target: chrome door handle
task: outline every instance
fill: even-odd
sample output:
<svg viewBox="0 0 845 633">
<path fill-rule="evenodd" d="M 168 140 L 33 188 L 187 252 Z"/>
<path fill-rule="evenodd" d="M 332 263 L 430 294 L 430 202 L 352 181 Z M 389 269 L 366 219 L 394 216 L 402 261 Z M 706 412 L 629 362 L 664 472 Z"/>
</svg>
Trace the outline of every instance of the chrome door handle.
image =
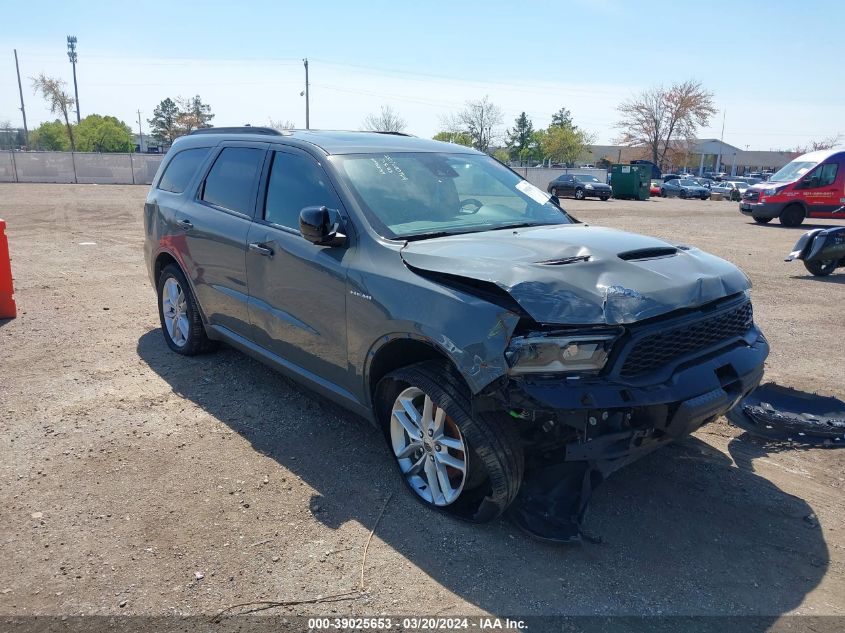
<svg viewBox="0 0 845 633">
<path fill-rule="evenodd" d="M 188 230 L 192 229 L 194 225 L 193 225 L 191 221 L 187 219 L 182 219 L 177 222 L 177 225 L 184 230 Z"/>
<path fill-rule="evenodd" d="M 260 243 L 248 243 L 248 249 L 263 256 L 272 257 L 274 253 L 272 249 Z"/>
</svg>

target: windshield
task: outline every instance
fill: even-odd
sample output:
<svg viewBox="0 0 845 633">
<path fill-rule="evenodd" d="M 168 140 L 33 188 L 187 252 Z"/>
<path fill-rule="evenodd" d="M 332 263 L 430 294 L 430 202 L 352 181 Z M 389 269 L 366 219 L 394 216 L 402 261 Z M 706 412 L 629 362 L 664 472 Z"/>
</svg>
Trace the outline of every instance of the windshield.
<svg viewBox="0 0 845 633">
<path fill-rule="evenodd" d="M 687 179 L 684 179 L 679 181 L 682 186 L 700 186 L 698 185 L 700 184 L 693 180 Z"/>
<path fill-rule="evenodd" d="M 801 161 L 797 160 L 789 163 L 769 178 L 769 182 L 793 182 L 802 176 L 819 163 L 812 161 Z"/>
<path fill-rule="evenodd" d="M 587 175 L 574 175 L 575 179 L 581 182 L 599 183 L 600 181 L 595 176 Z"/>
<path fill-rule="evenodd" d="M 432 153 L 381 153 L 343 155 L 335 157 L 338 171 L 348 182 L 376 231 L 388 238 L 409 238 L 492 230 L 514 226 L 573 223 L 572 219 L 549 200 L 549 196 L 488 156 L 468 154 Z"/>
</svg>

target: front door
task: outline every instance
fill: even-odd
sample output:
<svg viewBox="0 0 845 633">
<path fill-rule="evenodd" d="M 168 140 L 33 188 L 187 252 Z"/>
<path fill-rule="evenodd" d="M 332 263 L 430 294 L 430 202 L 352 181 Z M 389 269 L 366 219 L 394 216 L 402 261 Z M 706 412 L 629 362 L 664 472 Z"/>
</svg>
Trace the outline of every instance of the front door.
<svg viewBox="0 0 845 633">
<path fill-rule="evenodd" d="M 255 342 L 291 363 L 337 385 L 348 385 L 346 334 L 346 267 L 343 261 L 349 252 L 349 247 L 317 246 L 304 239 L 299 233 L 299 213 L 306 206 L 321 206 L 341 210 L 341 203 L 323 168 L 310 154 L 292 148 L 281 151 L 272 151 L 263 199 L 259 204 L 259 212 L 248 234 L 247 269 L 250 293 L 249 309 Z"/>
<path fill-rule="evenodd" d="M 800 179 L 795 188 L 798 195 L 804 202 L 808 217 L 822 218 L 837 217 L 832 214 L 845 203 L 841 202 L 843 195 L 843 180 L 845 180 L 845 174 L 838 163 L 836 157 L 827 162 L 822 163 Z"/>
</svg>

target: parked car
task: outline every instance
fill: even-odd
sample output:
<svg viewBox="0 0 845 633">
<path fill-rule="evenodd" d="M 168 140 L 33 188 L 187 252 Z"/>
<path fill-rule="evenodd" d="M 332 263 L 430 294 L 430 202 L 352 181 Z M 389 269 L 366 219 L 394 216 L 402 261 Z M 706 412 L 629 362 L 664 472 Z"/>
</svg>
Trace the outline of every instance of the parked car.
<svg viewBox="0 0 845 633">
<path fill-rule="evenodd" d="M 578 174 L 562 174 L 553 180 L 547 185 L 547 191 L 557 197 L 572 196 L 579 200 L 589 197 L 597 197 L 604 201 L 610 198 L 612 193 L 611 185 L 603 183 L 595 176 Z"/>
<path fill-rule="evenodd" d="M 798 157 L 774 174 L 765 182 L 750 186 L 744 193 L 740 205 L 740 212 L 753 218 L 757 223 L 764 224 L 777 217 L 784 226 L 798 226 L 807 218 L 825 218 L 842 217 L 838 210 L 842 205 L 845 188 L 845 149 L 831 149 L 811 152 Z"/>
<path fill-rule="evenodd" d="M 721 181 L 723 182 L 716 183 L 710 188 L 711 193 L 719 193 L 723 195 L 726 200 L 738 201 L 741 199 L 742 195 L 749 186 L 746 182 L 738 181 Z"/>
<path fill-rule="evenodd" d="M 689 179 L 679 179 L 675 178 L 664 182 L 661 186 L 660 192 L 662 197 L 698 198 L 705 200 L 709 198 L 710 190 L 694 181 Z"/>
<path fill-rule="evenodd" d="M 753 320 L 748 278 L 732 264 L 695 248 L 578 222 L 546 194 L 492 158 L 469 148 L 412 137 L 360 132 L 278 131 L 260 128 L 208 128 L 177 139 L 159 167 L 143 207 L 144 255 L 157 300 L 164 343 L 176 354 L 189 356 L 211 351 L 222 341 L 256 358 L 372 422 L 382 432 L 400 476 L 414 496 L 426 505 L 470 521 L 487 521 L 501 514 L 516 498 L 523 515 L 538 503 L 517 496 L 522 483 L 535 493 L 547 480 L 536 473 L 566 463 L 577 499 L 610 472 L 720 416 L 759 384 L 769 346 Z M 237 379 L 217 389 L 230 392 L 234 408 L 239 407 Z M 279 441 L 293 448 L 309 439 L 301 434 Z M 568 511 L 554 477 L 554 504 Z M 198 366 L 186 363 L 172 370 L 193 374 Z M 324 476 L 345 477 L 341 469 Z M 338 455 L 351 448 L 337 444 Z"/>
<path fill-rule="evenodd" d="M 661 182 L 658 180 L 651 180 L 650 185 L 649 192 L 650 196 L 660 197 L 661 193 L 660 190 Z"/>
</svg>

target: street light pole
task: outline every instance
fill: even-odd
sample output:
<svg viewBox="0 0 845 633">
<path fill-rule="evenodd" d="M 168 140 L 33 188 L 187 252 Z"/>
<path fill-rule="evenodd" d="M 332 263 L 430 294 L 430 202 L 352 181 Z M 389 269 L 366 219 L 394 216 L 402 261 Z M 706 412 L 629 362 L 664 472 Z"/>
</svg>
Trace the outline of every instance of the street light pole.
<svg viewBox="0 0 845 633">
<path fill-rule="evenodd" d="M 143 153 L 144 150 L 143 145 L 143 135 L 141 119 L 141 113 L 139 109 L 138 111 L 139 134 L 139 153 Z"/>
<path fill-rule="evenodd" d="M 308 58 L 303 59 L 305 71 L 305 92 L 306 118 L 306 130 L 310 129 L 310 117 L 309 86 L 308 63 Z"/>
<path fill-rule="evenodd" d="M 17 76 L 21 106 L 20 108 L 23 118 L 23 122 L 25 134 L 25 143 L 28 149 L 29 146 L 28 130 L 23 96 L 20 75 L 17 52 L 14 48 L 14 53 L 15 59 Z"/>
<path fill-rule="evenodd" d="M 76 50 L 76 46 L 77 40 L 76 36 L 67 36 L 68 57 L 73 67 L 73 76 L 74 86 L 76 105 L 77 123 L 80 124 L 80 110 L 76 72 L 76 63 L 78 58 Z"/>
</svg>

